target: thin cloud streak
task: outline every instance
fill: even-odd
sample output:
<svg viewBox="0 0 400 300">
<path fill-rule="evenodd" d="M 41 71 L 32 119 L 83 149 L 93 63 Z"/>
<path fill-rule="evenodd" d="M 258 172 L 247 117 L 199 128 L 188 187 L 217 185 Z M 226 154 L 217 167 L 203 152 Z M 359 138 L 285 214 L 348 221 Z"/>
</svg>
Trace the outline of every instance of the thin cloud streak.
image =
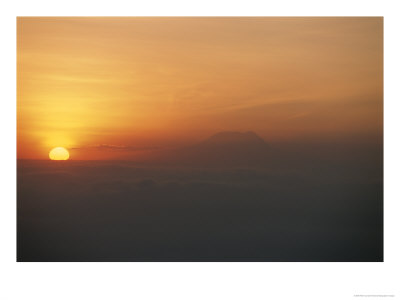
<svg viewBox="0 0 400 300">
<path fill-rule="evenodd" d="M 102 144 L 98 144 L 100 145 L 95 145 L 76 147 L 70 148 L 67 150 L 88 150 L 92 149 L 95 150 L 99 150 L 124 151 L 143 151 L 158 150 L 161 148 L 159 147 L 154 147 L 156 146 L 150 147 L 151 146 L 146 147 L 132 146 L 120 145 Z"/>
</svg>

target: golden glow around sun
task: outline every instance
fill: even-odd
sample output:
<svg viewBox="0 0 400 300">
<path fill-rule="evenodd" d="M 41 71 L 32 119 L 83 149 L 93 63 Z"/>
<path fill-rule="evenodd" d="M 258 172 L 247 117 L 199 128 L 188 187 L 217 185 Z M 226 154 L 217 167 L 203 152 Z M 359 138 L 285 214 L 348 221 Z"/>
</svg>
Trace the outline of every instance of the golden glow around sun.
<svg viewBox="0 0 400 300">
<path fill-rule="evenodd" d="M 49 153 L 49 158 L 52 160 L 68 160 L 69 158 L 69 154 L 68 150 L 62 147 L 54 147 Z"/>
</svg>

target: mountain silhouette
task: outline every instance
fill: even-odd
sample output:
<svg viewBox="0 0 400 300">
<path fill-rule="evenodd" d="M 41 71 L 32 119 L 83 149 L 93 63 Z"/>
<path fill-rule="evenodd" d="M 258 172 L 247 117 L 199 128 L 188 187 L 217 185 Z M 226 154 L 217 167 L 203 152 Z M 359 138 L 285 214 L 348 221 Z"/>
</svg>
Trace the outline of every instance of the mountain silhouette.
<svg viewBox="0 0 400 300">
<path fill-rule="evenodd" d="M 266 150 L 267 146 L 266 142 L 254 132 L 250 131 L 242 133 L 240 132 L 227 131 L 225 132 L 220 132 L 213 135 L 196 146 L 197 147 L 203 147 L 216 148 L 223 147 L 221 148 L 227 147 L 234 148 L 230 150 L 247 149 L 253 149 Z"/>
<path fill-rule="evenodd" d="M 265 163 L 268 157 L 270 147 L 262 138 L 252 131 L 242 132 L 227 131 L 217 133 L 202 141 L 194 145 L 169 152 L 166 158 L 169 162 L 178 163 L 182 163 L 186 165 L 208 166 L 218 166 L 230 167 L 245 166 L 249 167 Z"/>
</svg>

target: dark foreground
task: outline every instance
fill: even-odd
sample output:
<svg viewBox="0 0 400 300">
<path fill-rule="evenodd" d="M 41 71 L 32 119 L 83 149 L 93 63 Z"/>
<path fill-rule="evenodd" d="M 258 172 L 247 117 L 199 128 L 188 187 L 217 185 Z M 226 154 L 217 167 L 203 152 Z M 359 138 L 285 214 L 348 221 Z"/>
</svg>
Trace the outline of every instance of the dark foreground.
<svg viewBox="0 0 400 300">
<path fill-rule="evenodd" d="M 383 261 L 383 187 L 381 173 L 362 166 L 313 166 L 277 169 L 259 168 L 225 168 L 165 167 L 147 166 L 124 162 L 84 162 L 18 161 L 18 188 L 17 261 L 299 261 Z"/>
</svg>

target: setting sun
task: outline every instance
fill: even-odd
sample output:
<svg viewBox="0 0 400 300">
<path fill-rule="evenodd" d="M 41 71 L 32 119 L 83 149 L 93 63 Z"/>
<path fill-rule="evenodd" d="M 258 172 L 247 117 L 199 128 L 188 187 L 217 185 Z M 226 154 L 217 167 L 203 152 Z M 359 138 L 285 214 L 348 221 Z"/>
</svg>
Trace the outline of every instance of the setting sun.
<svg viewBox="0 0 400 300">
<path fill-rule="evenodd" d="M 49 153 L 49 158 L 52 160 L 68 160 L 69 158 L 69 151 L 62 147 L 55 147 L 57 148 L 53 148 Z"/>
</svg>

